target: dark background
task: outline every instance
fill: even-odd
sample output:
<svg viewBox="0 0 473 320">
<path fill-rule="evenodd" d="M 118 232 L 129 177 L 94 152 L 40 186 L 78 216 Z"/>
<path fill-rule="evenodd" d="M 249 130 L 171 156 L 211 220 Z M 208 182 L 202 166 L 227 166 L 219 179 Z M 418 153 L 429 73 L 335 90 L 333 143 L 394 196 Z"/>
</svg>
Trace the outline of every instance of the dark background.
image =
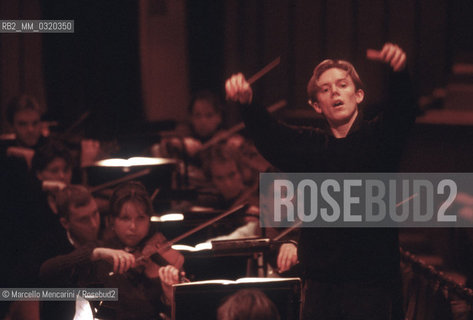
<svg viewBox="0 0 473 320">
<path fill-rule="evenodd" d="M 454 61 L 465 60 L 473 50 L 472 3 L 467 0 L 449 1 L 445 0 L 375 1 L 348 0 L 292 1 L 287 0 L 267 1 L 217 1 L 203 0 L 198 1 L 185 1 L 189 74 L 187 78 L 191 92 L 205 88 L 222 91 L 223 82 L 230 73 L 242 71 L 249 76 L 277 56 L 283 57 L 281 67 L 263 81 L 261 95 L 269 100 L 279 95 L 289 100 L 291 106 L 299 106 L 305 103 L 304 89 L 313 67 L 322 59 L 329 57 L 346 59 L 353 62 L 367 85 L 370 102 L 377 102 L 381 96 L 383 83 L 379 81 L 380 67 L 365 60 L 366 48 L 380 48 L 385 41 L 396 42 L 407 51 L 411 70 L 420 93 L 428 94 L 435 88 L 446 84 Z M 139 108 L 142 103 L 140 92 L 138 21 L 139 1 L 62 1 L 42 0 L 33 5 L 36 1 L 7 0 L 3 2 L 0 13 L 1 19 L 75 19 L 75 34 L 43 35 L 42 61 L 43 77 L 48 109 L 59 120 L 71 118 L 85 107 L 108 110 L 120 110 L 124 117 L 142 118 Z M 1 34 L 2 58 L 5 64 L 18 63 L 19 72 L 16 76 L 10 75 L 10 81 L 18 82 L 17 91 L 29 91 L 25 74 L 30 73 L 28 63 L 23 61 L 27 44 L 34 35 Z M 148 0 L 152 7 L 166 14 L 167 0 Z M 21 43 L 16 53 L 8 52 L 13 36 Z M 2 87 L 9 85 L 2 76 Z M 19 61 L 8 60 L 16 56 Z M 0 69 L 3 74 L 8 70 Z"/>
<path fill-rule="evenodd" d="M 407 52 L 409 69 L 419 96 L 430 96 L 435 88 L 444 88 L 453 81 L 452 68 L 456 63 L 473 63 L 473 47 L 472 2 L 468 0 L 419 0 L 399 1 L 323 0 L 317 1 L 261 0 L 193 1 L 178 0 L 183 4 L 185 21 L 183 29 L 187 39 L 182 51 L 186 53 L 187 73 L 178 75 L 181 82 L 185 82 L 189 92 L 181 92 L 184 97 L 202 89 L 210 89 L 222 95 L 224 80 L 233 73 L 241 71 L 248 77 L 280 55 L 282 63 L 254 85 L 256 99 L 266 106 L 280 99 L 288 100 L 288 106 L 281 115 L 296 122 L 307 122 L 316 116 L 306 105 L 305 88 L 314 66 L 324 58 L 342 58 L 353 62 L 367 88 L 365 106 L 377 105 L 383 101 L 385 89 L 385 72 L 381 65 L 365 59 L 366 48 L 380 49 L 386 41 L 397 43 Z M 154 107 L 144 104 L 146 96 L 154 92 L 144 92 L 139 59 L 146 53 L 140 43 L 140 12 L 146 3 L 146 14 L 164 17 L 172 14 L 171 0 L 109 1 L 4 0 L 0 5 L 0 18 L 5 19 L 75 19 L 75 34 L 0 34 L 0 103 L 3 111 L 8 100 L 22 92 L 33 94 L 47 110 L 46 119 L 58 120 L 65 129 L 87 111 L 91 112 L 82 129 L 84 135 L 104 140 L 108 140 L 145 126 Z M 428 166 L 431 170 L 443 170 L 458 154 L 462 169 L 469 169 L 472 158 L 467 141 L 471 141 L 470 127 L 427 127 L 423 124 L 416 129 L 423 134 L 420 143 L 429 149 L 425 152 L 419 151 L 416 145 L 410 149 L 419 153 L 429 164 L 436 155 L 438 165 Z M 229 106 L 227 110 L 230 124 L 238 121 L 238 112 Z M 175 120 L 174 116 L 166 117 L 166 110 L 162 110 L 158 120 Z M 186 104 L 173 105 L 185 116 Z M 445 141 L 445 132 L 451 132 L 456 137 L 451 141 Z M 169 75 L 157 71 L 157 77 L 164 82 Z M 8 127 L 2 113 L 2 132 L 8 132 Z M 154 32 L 164 34 L 169 30 L 161 29 Z M 155 91 L 163 90 L 156 84 Z M 424 168 L 413 165 L 411 169 Z"/>
<path fill-rule="evenodd" d="M 80 129 L 82 135 L 102 140 L 108 140 L 145 131 L 152 122 L 183 119 L 186 114 L 186 102 L 193 92 L 203 89 L 211 89 L 223 96 L 223 81 L 233 73 L 242 72 L 249 77 L 276 57 L 281 56 L 281 64 L 254 85 L 256 100 L 267 106 L 281 99 L 287 99 L 288 105 L 278 116 L 297 123 L 311 123 L 318 120 L 306 103 L 306 85 L 316 64 L 326 58 L 341 58 L 353 62 L 366 86 L 365 107 L 375 106 L 383 101 L 386 87 L 383 65 L 364 59 L 367 48 L 380 49 L 385 42 L 396 42 L 406 51 L 413 82 L 419 96 L 430 97 L 436 88 L 444 88 L 444 98 L 423 106 L 402 161 L 402 170 L 413 172 L 473 172 L 473 74 L 458 76 L 453 72 L 455 65 L 473 66 L 473 1 L 469 0 L 292 0 L 94 0 L 1 0 L 0 5 L 0 19 L 74 19 L 75 34 L 0 34 L 0 120 L 2 134 L 9 131 L 3 112 L 9 100 L 22 92 L 36 96 L 46 111 L 46 119 L 58 121 L 64 131 L 87 111 L 91 113 Z M 180 62 L 187 67 L 172 72 L 174 76 L 157 68 L 153 61 L 148 65 L 155 68 L 155 79 L 143 77 L 141 63 L 144 57 L 151 58 L 157 52 L 141 45 L 140 35 L 147 22 L 169 17 L 171 30 L 165 28 L 152 30 L 157 35 L 172 37 L 177 29 L 187 36 L 181 50 L 184 55 L 168 55 L 166 63 Z M 431 252 L 447 257 L 452 254 L 453 231 L 445 230 L 439 232 L 431 229 L 411 232 L 422 237 L 422 243 L 433 243 Z M 170 101 L 165 107 L 150 105 L 148 98 L 164 90 L 163 83 L 188 88 L 174 96 L 182 101 L 174 104 Z M 230 124 L 238 122 L 238 111 L 229 105 L 227 111 Z M 183 24 L 173 16 L 175 3 L 182 5 Z M 463 92 L 463 101 L 453 86 L 459 83 L 470 89 Z M 165 44 L 158 46 L 153 50 L 166 50 Z M 434 117 L 428 115 L 437 111 L 445 111 Z M 142 90 L 148 84 L 153 90 Z"/>
</svg>

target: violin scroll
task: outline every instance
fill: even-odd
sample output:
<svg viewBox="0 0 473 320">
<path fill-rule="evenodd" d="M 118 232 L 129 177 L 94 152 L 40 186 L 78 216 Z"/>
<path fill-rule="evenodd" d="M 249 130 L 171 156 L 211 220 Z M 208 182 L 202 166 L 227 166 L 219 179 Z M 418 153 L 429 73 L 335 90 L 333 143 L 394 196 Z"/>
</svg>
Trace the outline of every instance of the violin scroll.
<svg viewBox="0 0 473 320">
<path fill-rule="evenodd" d="M 178 269 L 182 269 L 184 263 L 184 259 L 183 255 L 169 246 L 168 242 L 164 236 L 160 233 L 156 233 L 150 237 L 144 246 L 141 252 L 143 257 L 149 258 L 159 265 L 162 266 L 171 265 Z"/>
</svg>

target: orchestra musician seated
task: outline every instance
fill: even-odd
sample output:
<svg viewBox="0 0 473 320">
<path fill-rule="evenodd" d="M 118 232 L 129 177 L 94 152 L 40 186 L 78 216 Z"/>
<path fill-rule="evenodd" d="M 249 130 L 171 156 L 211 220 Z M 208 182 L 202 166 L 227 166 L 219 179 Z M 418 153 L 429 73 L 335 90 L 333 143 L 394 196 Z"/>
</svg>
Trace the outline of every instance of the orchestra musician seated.
<svg viewBox="0 0 473 320">
<path fill-rule="evenodd" d="M 97 243 L 100 229 L 100 215 L 95 201 L 91 194 L 84 186 L 76 185 L 69 185 L 65 189 L 58 191 L 55 197 L 56 206 L 60 223 L 63 228 L 62 233 L 56 236 L 50 233 L 42 237 L 41 247 L 37 248 L 36 252 L 40 252 L 39 260 L 42 264 L 39 272 L 42 281 L 42 285 L 48 287 L 75 287 L 76 281 L 69 271 L 82 261 L 88 261 L 95 244 Z M 55 319 L 59 317 L 62 319 L 73 319 L 75 312 L 75 302 L 42 302 L 41 311 L 41 319 Z"/>
<path fill-rule="evenodd" d="M 214 230 L 216 238 L 212 240 L 227 240 L 261 235 L 258 226 L 258 199 L 257 188 L 249 188 L 244 184 L 241 163 L 233 155 L 225 145 L 219 144 L 210 150 L 209 156 L 204 164 L 204 168 L 215 189 L 216 193 L 216 197 L 206 198 L 202 197 L 201 204 L 210 206 L 216 209 L 227 210 L 237 205 L 248 202 L 250 206 L 245 212 L 235 214 L 223 220 L 214 227 L 219 229 Z"/>
<path fill-rule="evenodd" d="M 35 265 L 31 263 L 24 264 L 23 260 L 30 261 L 29 252 L 23 248 L 30 248 L 35 253 L 34 247 L 39 246 L 38 240 L 47 235 L 55 238 L 61 235 L 63 231 L 58 218 L 54 198 L 54 193 L 69 184 L 71 180 L 72 159 L 68 149 L 58 143 L 50 141 L 36 151 L 32 160 L 32 169 L 28 176 L 20 182 L 21 177 L 17 177 L 17 184 L 10 185 L 8 189 L 9 196 L 5 198 L 6 206 L 6 214 L 3 218 L 8 219 L 8 227 L 3 234 L 14 240 L 8 248 L 7 255 L 13 261 L 13 265 L 8 269 L 12 272 L 11 276 L 18 286 L 20 279 L 24 280 L 24 285 L 33 285 L 37 280 L 37 272 L 31 269 L 33 273 L 19 274 L 19 270 Z"/>
<path fill-rule="evenodd" d="M 188 122 L 180 125 L 176 129 L 173 135 L 162 140 L 159 149 L 159 153 L 153 153 L 153 156 L 160 156 L 178 158 L 184 160 L 189 178 L 190 186 L 197 187 L 207 187 L 208 183 L 202 169 L 203 163 L 207 157 L 209 149 L 203 150 L 204 145 L 214 138 L 223 135 L 225 131 L 223 129 L 224 117 L 222 103 L 219 97 L 215 94 L 209 91 L 200 91 L 193 95 L 188 107 Z M 234 146 L 238 146 L 245 140 L 239 135 L 235 134 L 227 138 L 225 143 Z"/>
<path fill-rule="evenodd" d="M 257 183 L 250 186 L 246 186 L 243 181 L 243 167 L 239 157 L 229 152 L 229 149 L 222 145 L 218 145 L 212 149 L 208 160 L 205 164 L 206 171 L 210 177 L 218 193 L 217 201 L 213 205 L 214 207 L 225 210 L 242 203 L 248 202 L 250 206 L 243 214 L 236 214 L 224 220 L 222 224 L 217 224 L 216 237 L 210 240 L 226 240 L 244 238 L 255 236 L 263 236 L 275 237 L 279 232 L 274 229 L 262 229 L 259 225 L 259 201 Z M 282 244 L 274 255 L 276 256 L 275 261 L 279 272 L 284 272 L 288 270 L 297 263 L 297 246 L 296 238 L 290 237 L 291 241 Z"/>
<path fill-rule="evenodd" d="M 70 150 L 66 148 L 63 144 L 58 141 L 54 141 L 52 140 L 40 147 L 35 154 L 32 160 L 32 172 L 41 183 L 42 190 L 52 192 L 62 189 L 72 182 L 72 171 L 74 162 Z"/>
<path fill-rule="evenodd" d="M 216 95 L 208 91 L 202 91 L 195 94 L 190 101 L 188 108 L 189 119 L 188 123 L 178 125 L 175 134 L 178 137 L 171 137 L 162 141 L 161 147 L 162 155 L 175 156 L 179 157 L 184 152 L 187 156 L 192 157 L 199 151 L 203 143 L 209 141 L 212 137 L 220 132 L 222 128 L 223 116 L 222 108 L 220 100 Z"/>
<path fill-rule="evenodd" d="M 32 160 L 32 167 L 31 171 L 34 176 L 31 193 L 30 197 L 36 197 L 32 204 L 31 212 L 36 216 L 31 217 L 30 227 L 38 232 L 37 238 L 48 236 L 56 238 L 63 234 L 63 229 L 59 222 L 57 206 L 56 205 L 56 198 L 57 192 L 63 189 L 71 183 L 72 175 L 73 160 L 70 152 L 62 143 L 55 141 L 50 141 L 37 150 Z"/>
<path fill-rule="evenodd" d="M 1 234 L 7 239 L 9 244 L 3 248 L 5 260 L 5 272 L 1 275 L 6 277 L 4 282 L 16 287 L 36 287 L 39 281 L 38 276 L 40 264 L 46 259 L 58 253 L 43 241 L 46 237 L 54 239 L 50 242 L 56 246 L 58 239 L 62 236 L 63 231 L 58 218 L 53 194 L 70 183 L 71 179 L 72 158 L 67 148 L 58 143 L 49 141 L 35 151 L 32 161 L 32 168 L 28 175 L 12 177 L 11 184 L 6 188 L 7 194 L 4 202 L 5 213 L 1 218 L 8 222 L 1 225 L 6 229 Z"/>
<path fill-rule="evenodd" d="M 28 165 L 30 168 L 32 158 L 36 149 L 44 144 L 47 139 L 42 134 L 42 130 L 43 130 L 41 121 L 42 111 L 38 103 L 33 97 L 23 94 L 12 99 L 7 106 L 6 111 L 6 118 L 15 135 L 15 139 L 12 143 L 8 144 L 2 152 L 7 156 L 22 159 L 24 164 Z"/>
<path fill-rule="evenodd" d="M 40 270 L 43 279 L 53 281 L 58 279 L 58 274 L 66 275 L 75 282 L 75 286 L 86 287 L 100 283 L 103 287 L 119 289 L 119 301 L 105 301 L 99 309 L 100 318 L 107 318 L 107 309 L 112 319 L 146 319 L 157 318 L 159 313 L 168 313 L 172 296 L 172 284 L 179 282 L 181 268 L 184 261 L 182 255 L 172 249 L 168 250 L 159 257 L 161 262 L 165 260 L 171 264 L 160 266 L 154 262 L 157 246 L 165 243 L 166 239 L 161 233 L 153 232 L 150 227 L 150 217 L 152 213 L 152 206 L 146 190 L 142 184 L 137 182 L 129 182 L 118 186 L 114 191 L 110 203 L 110 226 L 112 230 L 113 237 L 100 242 L 94 246 L 81 248 L 68 255 L 56 257 L 45 262 Z"/>
<path fill-rule="evenodd" d="M 273 302 L 261 291 L 257 289 L 241 289 L 226 299 L 224 303 L 217 309 L 217 320 L 279 320 L 280 316 L 277 308 Z"/>
<path fill-rule="evenodd" d="M 8 287 L 7 283 L 15 284 L 15 273 L 18 255 L 16 251 L 20 249 L 22 245 L 29 242 L 28 232 L 22 232 L 24 222 L 30 221 L 27 216 L 33 207 L 32 195 L 32 178 L 30 172 L 31 165 L 35 150 L 44 145 L 47 140 L 42 134 L 42 128 L 41 119 L 42 111 L 39 105 L 33 97 L 23 94 L 12 99 L 7 105 L 5 114 L 14 136 L 14 140 L 1 140 L 0 153 L 0 189 L 2 193 L 2 200 L 0 205 L 1 215 L 0 232 L 7 239 L 8 245 L 3 246 L 1 251 L 2 255 L 13 259 L 5 259 L 5 270 L 2 274 L 2 285 Z M 20 239 L 25 239 L 24 243 Z"/>
</svg>

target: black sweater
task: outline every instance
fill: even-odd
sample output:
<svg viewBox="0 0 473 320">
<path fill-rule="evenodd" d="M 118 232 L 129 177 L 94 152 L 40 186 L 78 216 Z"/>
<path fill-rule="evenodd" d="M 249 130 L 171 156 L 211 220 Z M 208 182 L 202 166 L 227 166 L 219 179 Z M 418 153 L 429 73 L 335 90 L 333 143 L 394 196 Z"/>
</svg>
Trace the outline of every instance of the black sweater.
<svg viewBox="0 0 473 320">
<path fill-rule="evenodd" d="M 370 121 L 364 120 L 361 111 L 346 137 L 337 140 L 327 128 L 305 128 L 288 126 L 273 119 L 265 109 L 250 105 L 242 105 L 242 113 L 246 127 L 262 155 L 277 168 L 285 172 L 397 172 L 402 148 L 407 138 L 407 134 L 415 119 L 415 102 L 407 72 L 391 73 L 389 87 L 389 100 L 378 117 Z M 398 229 L 362 228 L 302 228 L 298 251 L 299 259 L 303 265 L 306 278 L 330 282 L 384 280 L 394 279 L 399 273 Z"/>
</svg>

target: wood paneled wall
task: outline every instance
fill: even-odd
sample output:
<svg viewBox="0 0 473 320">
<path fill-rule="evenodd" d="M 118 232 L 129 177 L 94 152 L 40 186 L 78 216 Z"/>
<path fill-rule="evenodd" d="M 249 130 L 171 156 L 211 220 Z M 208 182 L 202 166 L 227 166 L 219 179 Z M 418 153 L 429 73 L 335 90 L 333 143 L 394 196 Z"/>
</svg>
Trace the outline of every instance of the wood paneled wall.
<svg viewBox="0 0 473 320">
<path fill-rule="evenodd" d="M 1 109 L 0 118 L 1 132 L 6 132 L 9 128 L 3 112 L 6 105 L 12 98 L 21 93 L 29 94 L 36 97 L 41 106 L 45 109 L 45 97 L 42 68 L 42 37 L 38 34 L 26 34 L 0 33 L 0 103 Z M 2 0 L 0 3 L 0 19 L 40 19 L 39 0 L 24 1 L 12 0 Z"/>
</svg>

